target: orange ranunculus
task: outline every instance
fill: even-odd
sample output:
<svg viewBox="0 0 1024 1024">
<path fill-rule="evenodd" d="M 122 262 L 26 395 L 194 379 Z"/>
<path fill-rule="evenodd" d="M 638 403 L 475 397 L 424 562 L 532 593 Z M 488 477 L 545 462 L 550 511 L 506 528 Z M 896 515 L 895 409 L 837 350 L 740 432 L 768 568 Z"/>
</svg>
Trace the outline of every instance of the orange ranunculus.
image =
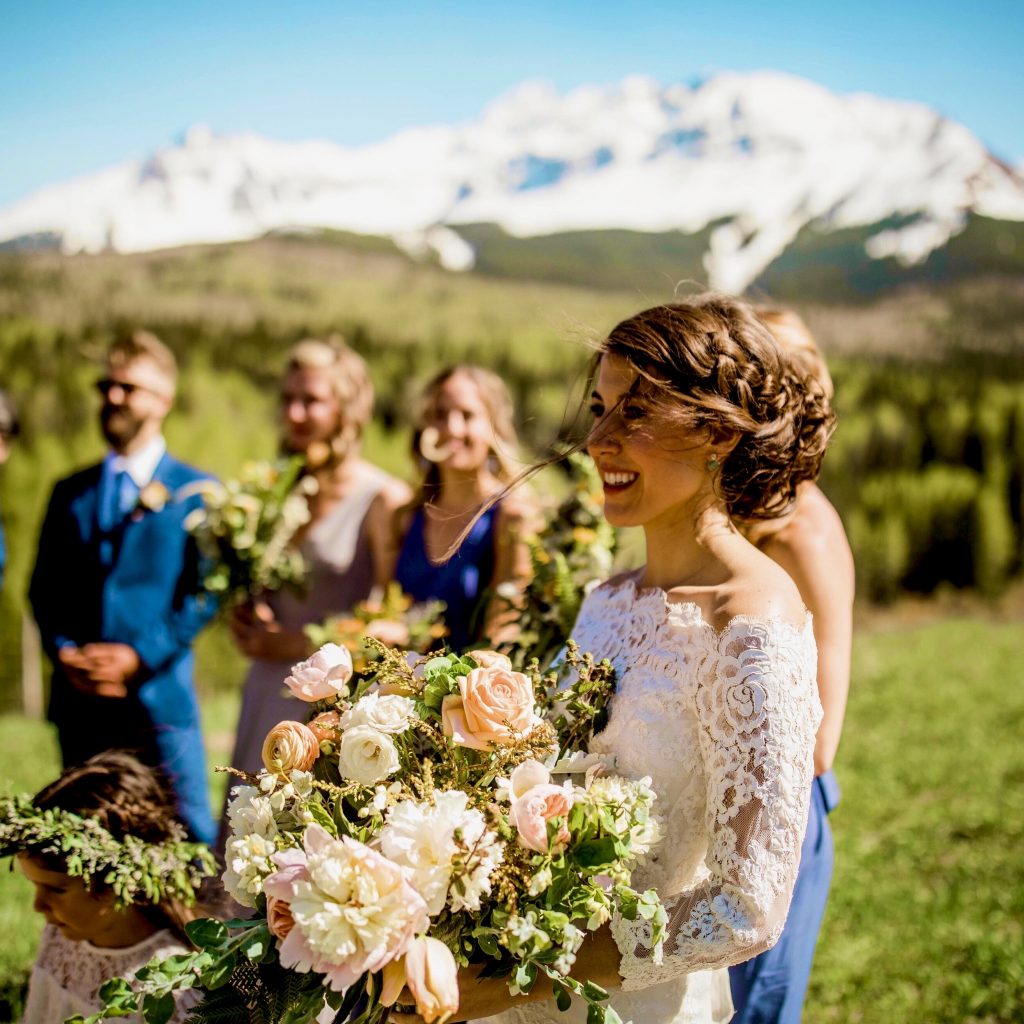
<svg viewBox="0 0 1024 1024">
<path fill-rule="evenodd" d="M 267 734 L 262 750 L 263 762 L 268 771 L 275 774 L 284 775 L 294 770 L 310 771 L 319 754 L 319 741 L 315 733 L 304 724 L 292 721 L 284 721 L 279 723 Z"/>
</svg>

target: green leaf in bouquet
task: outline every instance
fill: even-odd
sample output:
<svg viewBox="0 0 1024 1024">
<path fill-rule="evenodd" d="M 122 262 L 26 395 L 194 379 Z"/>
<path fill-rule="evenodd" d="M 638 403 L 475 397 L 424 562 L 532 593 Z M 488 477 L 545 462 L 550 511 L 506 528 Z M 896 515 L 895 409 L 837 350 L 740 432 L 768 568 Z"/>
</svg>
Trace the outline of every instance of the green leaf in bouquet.
<svg viewBox="0 0 1024 1024">
<path fill-rule="evenodd" d="M 573 851 L 576 861 L 581 867 L 593 869 L 613 864 L 617 857 L 618 840 L 610 836 L 587 841 L 577 846 Z"/>
<path fill-rule="evenodd" d="M 495 935 L 493 933 L 481 931 L 477 932 L 475 930 L 474 937 L 481 950 L 490 957 L 498 958 L 501 954 Z"/>
<path fill-rule="evenodd" d="M 200 978 L 202 984 L 205 988 L 213 990 L 220 988 L 228 983 L 234 970 L 237 958 L 235 953 L 231 952 L 213 962 L 209 967 L 202 971 Z"/>
<path fill-rule="evenodd" d="M 567 1012 L 571 1005 L 571 991 L 562 984 L 556 982 L 553 985 L 553 989 L 556 1005 L 559 1011 L 563 1012 Z"/>
<path fill-rule="evenodd" d="M 445 675 L 436 678 L 425 685 L 421 694 L 421 702 L 431 711 L 439 713 L 441 708 L 444 697 L 453 692 L 449 677 Z"/>
<path fill-rule="evenodd" d="M 270 935 L 269 930 L 262 928 L 252 934 L 247 936 L 240 948 L 242 953 L 249 959 L 253 961 L 260 961 L 264 956 L 269 945 Z"/>
<path fill-rule="evenodd" d="M 423 677 L 429 683 L 442 677 L 447 677 L 451 672 L 451 664 L 448 657 L 440 656 L 429 659 L 423 667 Z"/>
<path fill-rule="evenodd" d="M 98 994 L 104 1005 L 107 1016 L 128 1016 L 138 1011 L 137 995 L 132 989 L 130 981 L 124 978 L 113 978 L 103 983 L 100 987 Z"/>
<path fill-rule="evenodd" d="M 337 825 L 335 817 L 317 800 L 309 800 L 305 806 L 309 813 L 316 823 L 320 825 L 332 835 L 337 835 Z"/>
<path fill-rule="evenodd" d="M 583 996 L 589 1000 L 598 1001 L 606 1000 L 609 995 L 608 991 L 593 981 L 587 980 L 583 986 Z"/>
<path fill-rule="evenodd" d="M 224 923 L 215 919 L 207 918 L 202 918 L 188 922 L 185 926 L 186 935 L 192 943 L 201 949 L 215 949 L 221 947 L 228 941 L 229 935 L 228 930 Z"/>
<path fill-rule="evenodd" d="M 587 811 L 585 807 L 582 803 L 574 803 L 568 815 L 567 824 L 571 834 L 576 835 L 582 830 L 587 816 Z"/>
<path fill-rule="evenodd" d="M 169 991 L 161 994 L 148 993 L 143 997 L 142 1012 L 144 1021 L 148 1024 L 167 1024 L 175 1010 L 175 1002 L 173 996 Z"/>
<path fill-rule="evenodd" d="M 615 887 L 615 894 L 618 902 L 619 912 L 624 919 L 632 921 L 636 919 L 639 905 L 639 895 L 633 890 L 627 886 L 621 885 Z"/>
<path fill-rule="evenodd" d="M 537 974 L 537 968 L 535 964 L 528 962 L 527 963 L 518 965 L 512 975 L 511 982 L 520 993 L 528 994 L 536 980 Z"/>
<path fill-rule="evenodd" d="M 588 1006 L 587 1020 L 587 1024 L 621 1024 L 621 1018 L 611 1007 L 603 1006 L 591 1002 Z"/>
</svg>

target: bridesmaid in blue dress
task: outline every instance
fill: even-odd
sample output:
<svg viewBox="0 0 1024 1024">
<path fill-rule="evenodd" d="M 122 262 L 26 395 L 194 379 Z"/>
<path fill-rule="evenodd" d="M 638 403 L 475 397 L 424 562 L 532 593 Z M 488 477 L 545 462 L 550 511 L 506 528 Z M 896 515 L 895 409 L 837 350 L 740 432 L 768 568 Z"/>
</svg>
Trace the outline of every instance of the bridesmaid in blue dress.
<svg viewBox="0 0 1024 1024">
<path fill-rule="evenodd" d="M 522 538 L 533 516 L 532 503 L 520 493 L 503 497 L 478 518 L 464 537 L 463 533 L 483 505 L 503 490 L 515 473 L 513 458 L 517 445 L 512 403 L 505 384 L 495 373 L 475 366 L 459 365 L 444 370 L 427 384 L 418 411 L 412 446 L 423 476 L 415 499 L 398 517 L 396 533 L 402 537 L 394 579 L 417 601 L 440 600 L 446 603 L 447 646 L 461 651 L 485 640 L 493 644 L 505 638 L 512 624 L 515 593 L 521 593 L 530 573 L 530 554 Z M 450 551 L 462 536 L 457 550 Z"/>
<path fill-rule="evenodd" d="M 831 769 L 841 734 L 849 684 L 854 590 L 854 566 L 850 547 L 839 515 L 812 479 L 799 483 L 795 504 L 788 514 L 773 520 L 747 522 L 742 529 L 747 538 L 789 573 L 813 618 L 813 630 L 817 647 L 817 684 L 824 715 L 816 737 L 810 811 L 797 880 L 785 927 L 777 944 L 754 959 L 730 968 L 730 980 L 736 1013 L 731 1024 L 799 1024 L 817 940 L 829 892 L 833 866 L 833 840 L 827 816 L 839 801 L 839 789 Z M 783 310 L 761 309 L 757 312 L 799 374 L 832 398 L 832 382 L 823 358 L 805 324 L 795 313 Z"/>
</svg>

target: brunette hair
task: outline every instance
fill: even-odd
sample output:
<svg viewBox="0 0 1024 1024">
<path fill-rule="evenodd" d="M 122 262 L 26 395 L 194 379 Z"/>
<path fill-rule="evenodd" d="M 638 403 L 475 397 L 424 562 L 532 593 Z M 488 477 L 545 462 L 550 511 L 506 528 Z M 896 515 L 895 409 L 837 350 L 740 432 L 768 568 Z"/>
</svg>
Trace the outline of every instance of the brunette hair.
<svg viewBox="0 0 1024 1024">
<path fill-rule="evenodd" d="M 185 838 L 185 829 L 178 818 L 174 799 L 158 770 L 145 765 L 126 750 L 108 750 L 92 757 L 80 765 L 70 767 L 33 797 L 33 804 L 41 810 L 58 809 L 93 819 L 116 839 L 124 839 L 128 834 L 153 844 Z M 202 914 L 196 906 L 188 907 L 173 898 L 154 905 L 138 904 L 138 908 L 159 926 L 168 928 L 187 943 L 183 925 Z M 64 872 L 67 868 L 63 856 L 32 850 L 30 855 L 51 870 Z"/>
<path fill-rule="evenodd" d="M 169 397 L 173 396 L 177 380 L 177 363 L 173 352 L 153 333 L 143 330 L 135 330 L 129 335 L 115 340 L 107 350 L 106 359 L 109 366 L 113 368 L 121 368 L 138 360 L 145 359 L 149 360 L 166 380 L 168 384 Z"/>
<path fill-rule="evenodd" d="M 340 462 L 361 439 L 364 429 L 372 417 L 374 401 L 374 390 L 368 367 L 362 357 L 344 343 L 340 335 L 333 335 L 325 340 L 310 338 L 299 341 L 288 351 L 285 374 L 297 369 L 322 371 L 329 381 L 340 410 L 337 430 L 330 443 L 332 457 Z"/>
<path fill-rule="evenodd" d="M 722 295 L 705 295 L 684 303 L 663 305 L 643 311 L 617 325 L 599 347 L 599 353 L 622 357 L 639 373 L 639 390 L 679 423 L 681 430 L 700 433 L 713 443 L 739 440 L 722 458 L 715 485 L 731 516 L 738 519 L 771 519 L 783 514 L 792 506 L 799 482 L 816 478 L 835 419 L 822 383 L 785 358 L 768 328 L 748 303 Z"/>
<path fill-rule="evenodd" d="M 831 401 L 834 393 L 833 382 L 824 358 L 811 332 L 802 318 L 794 310 L 757 305 L 755 312 L 766 325 L 780 347 L 785 357 L 792 362 L 797 373 L 815 379 Z"/>
<path fill-rule="evenodd" d="M 425 458 L 422 454 L 420 446 L 431 408 L 441 387 L 454 376 L 464 376 L 473 383 L 489 417 L 493 429 L 494 439 L 490 446 L 494 474 L 503 485 L 509 484 L 517 474 L 515 458 L 519 443 L 514 420 L 514 406 L 506 384 L 498 374 L 481 367 L 469 364 L 455 364 L 440 371 L 424 387 L 416 407 L 413 435 L 411 441 L 411 451 L 423 473 L 413 507 L 435 500 L 440 487 L 440 472 L 437 464 Z"/>
</svg>

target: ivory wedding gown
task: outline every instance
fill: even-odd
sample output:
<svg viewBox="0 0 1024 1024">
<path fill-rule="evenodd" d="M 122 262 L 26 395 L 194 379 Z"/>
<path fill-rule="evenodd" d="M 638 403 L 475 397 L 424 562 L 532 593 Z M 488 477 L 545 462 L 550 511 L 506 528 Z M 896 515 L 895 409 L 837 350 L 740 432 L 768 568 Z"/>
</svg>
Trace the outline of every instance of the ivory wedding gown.
<svg viewBox="0 0 1024 1024">
<path fill-rule="evenodd" d="M 613 919 L 612 932 L 621 951 L 622 988 L 613 992 L 610 1001 L 623 1020 L 641 1024 L 718 1024 L 733 1015 L 726 968 L 768 948 L 782 931 L 794 882 L 807 818 L 815 735 L 821 712 L 815 683 L 816 657 L 810 614 L 802 625 L 735 617 L 720 633 L 705 622 L 697 604 L 672 602 L 660 588 L 637 588 L 635 573 L 597 587 L 583 603 L 573 635 L 582 650 L 610 659 L 618 674 L 607 727 L 591 741 L 590 751 L 615 755 L 615 772 L 632 777 L 651 776 L 665 835 L 634 874 L 635 889 L 656 888 L 670 917 L 662 965 L 654 964 L 644 943 L 644 923 Z M 525 1003 L 488 1020 L 489 1024 L 530 1024 L 585 1021 L 585 1006 L 575 1000 L 570 1011 L 561 1014 L 553 1001 Z"/>
</svg>

